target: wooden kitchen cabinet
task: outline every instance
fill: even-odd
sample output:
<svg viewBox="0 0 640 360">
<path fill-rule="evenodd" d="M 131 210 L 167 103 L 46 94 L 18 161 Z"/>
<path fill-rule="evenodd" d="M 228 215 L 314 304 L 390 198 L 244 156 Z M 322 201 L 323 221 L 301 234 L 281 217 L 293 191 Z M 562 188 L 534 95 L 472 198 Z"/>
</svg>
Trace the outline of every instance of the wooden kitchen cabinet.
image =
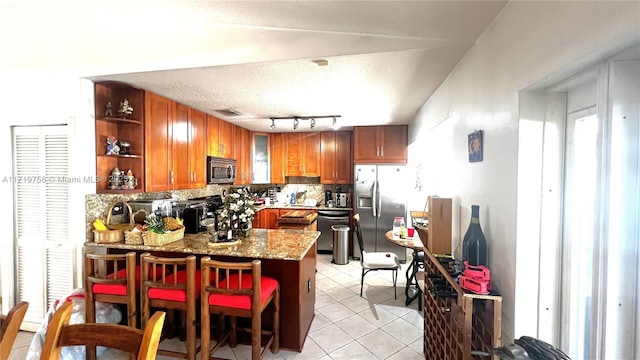
<svg viewBox="0 0 640 360">
<path fill-rule="evenodd" d="M 125 84 L 114 82 L 99 82 L 94 85 L 96 155 L 96 193 L 130 193 L 144 191 L 145 185 L 144 158 L 145 154 L 144 141 L 144 90 L 138 89 Z M 111 189 L 111 173 L 116 167 L 125 174 L 129 169 L 137 179 L 137 186 L 133 189 Z M 107 140 L 112 136 L 120 142 L 127 141 L 131 144 L 130 151 L 126 154 L 122 151 L 118 154 L 107 154 Z M 133 109 L 133 113 L 124 118 L 118 115 L 119 104 L 126 98 Z M 112 114 L 106 114 L 107 105 L 110 101 Z"/>
<path fill-rule="evenodd" d="M 408 129 L 406 125 L 394 125 L 392 126 L 374 126 L 354 127 L 353 137 L 354 139 L 354 163 L 407 163 Z"/>
<path fill-rule="evenodd" d="M 173 137 L 172 133 L 173 125 L 173 120 L 175 116 L 175 102 L 169 99 L 150 92 L 145 92 L 145 160 L 147 164 L 145 168 L 145 192 L 152 192 L 173 190 L 173 156 L 172 149 Z"/>
<path fill-rule="evenodd" d="M 182 104 L 150 92 L 146 92 L 145 101 L 145 134 L 146 192 L 152 192 L 206 187 L 205 134 L 205 114 Z"/>
<path fill-rule="evenodd" d="M 234 125 L 211 115 L 207 115 L 207 155 L 217 157 L 230 158 L 234 157 L 233 151 Z"/>
<path fill-rule="evenodd" d="M 172 147 L 174 179 L 174 189 L 202 188 L 207 186 L 205 176 L 206 172 L 205 147 L 205 123 L 206 115 L 185 105 L 176 103 L 175 117 L 173 121 L 172 130 L 172 136 L 173 140 Z"/>
<path fill-rule="evenodd" d="M 234 129 L 234 125 L 226 121 L 220 120 L 219 129 L 219 138 L 218 136 L 219 144 L 219 156 L 225 158 L 234 158 L 233 147 Z"/>
<path fill-rule="evenodd" d="M 263 218 L 264 224 L 264 228 L 269 229 L 277 229 L 278 227 L 278 219 L 280 215 L 280 210 L 278 209 L 265 209 L 263 210 L 264 214 Z"/>
<path fill-rule="evenodd" d="M 297 176 L 316 177 L 320 176 L 320 132 L 309 133 L 308 131 L 303 133 L 286 133 L 286 176 Z"/>
<path fill-rule="evenodd" d="M 353 165 L 351 149 L 351 143 L 352 133 L 348 131 L 335 132 L 330 131 L 321 133 L 320 177 L 321 184 L 348 184 L 352 183 L 353 173 Z"/>
<path fill-rule="evenodd" d="M 253 222 L 253 228 L 274 229 L 278 229 L 278 219 L 280 215 L 280 210 L 276 208 L 266 208 L 257 212 Z"/>
<path fill-rule="evenodd" d="M 275 133 L 270 135 L 270 151 L 269 155 L 270 161 L 270 182 L 274 184 L 281 183 L 285 183 L 285 175 L 286 167 L 285 169 L 286 151 L 286 141 L 284 133 Z"/>
<path fill-rule="evenodd" d="M 236 180 L 233 184 L 238 185 L 251 184 L 251 156 L 250 152 L 251 146 L 251 135 L 249 130 L 235 125 L 234 137 L 235 136 L 233 157 L 236 159 Z"/>
</svg>

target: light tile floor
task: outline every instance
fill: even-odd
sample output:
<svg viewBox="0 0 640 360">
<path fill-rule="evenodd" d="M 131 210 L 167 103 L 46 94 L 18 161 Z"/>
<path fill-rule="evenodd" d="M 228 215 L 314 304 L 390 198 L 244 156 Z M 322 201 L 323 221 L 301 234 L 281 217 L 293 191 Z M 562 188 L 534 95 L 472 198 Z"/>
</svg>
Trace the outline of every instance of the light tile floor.
<svg viewBox="0 0 640 360">
<path fill-rule="evenodd" d="M 417 301 L 405 307 L 404 287 L 406 282 L 405 271 L 411 260 L 410 255 L 398 275 L 397 299 L 394 298 L 390 271 L 382 271 L 372 272 L 366 275 L 363 296 L 359 297 L 361 269 L 359 261 L 351 260 L 347 265 L 336 265 L 331 263 L 331 255 L 318 255 L 316 290 L 316 314 L 301 353 L 282 349 L 277 355 L 267 352 L 266 359 L 319 359 L 323 360 L 338 359 L 385 359 L 396 360 L 425 359 L 422 352 L 423 336 L 423 314 L 417 311 Z M 217 358 L 241 360 L 250 358 L 250 345 L 239 345 L 233 349 L 226 346 L 214 353 Z M 21 332 L 16 340 L 9 360 L 25 359 L 33 334 L 28 332 Z M 184 349 L 184 343 L 173 338 L 162 342 L 160 347 Z M 123 354 L 114 350 L 107 350 L 99 359 L 128 359 Z M 159 355 L 158 359 L 170 359 Z"/>
</svg>

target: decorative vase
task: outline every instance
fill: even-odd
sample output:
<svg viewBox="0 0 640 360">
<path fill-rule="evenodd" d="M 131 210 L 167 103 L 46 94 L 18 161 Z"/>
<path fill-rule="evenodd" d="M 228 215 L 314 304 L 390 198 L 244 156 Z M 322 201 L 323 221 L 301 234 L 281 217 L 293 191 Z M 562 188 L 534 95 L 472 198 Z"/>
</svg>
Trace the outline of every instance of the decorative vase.
<svg viewBox="0 0 640 360">
<path fill-rule="evenodd" d="M 479 221 L 479 206 L 473 204 L 471 208 L 472 212 L 470 224 L 464 236 L 463 241 L 462 255 L 463 261 L 468 261 L 469 265 L 475 266 L 482 265 L 487 266 L 487 246 L 485 237 L 481 229 Z"/>
</svg>

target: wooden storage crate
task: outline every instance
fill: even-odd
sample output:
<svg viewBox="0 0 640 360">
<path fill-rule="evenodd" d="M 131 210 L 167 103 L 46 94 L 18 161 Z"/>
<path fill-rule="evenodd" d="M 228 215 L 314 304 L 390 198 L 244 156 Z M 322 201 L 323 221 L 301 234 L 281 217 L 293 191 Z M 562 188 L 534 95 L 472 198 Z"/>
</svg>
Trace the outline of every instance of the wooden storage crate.
<svg viewBox="0 0 640 360">
<path fill-rule="evenodd" d="M 427 226 L 414 226 L 421 240 L 425 247 L 435 254 L 452 254 L 451 244 L 452 228 L 452 198 L 429 197 L 427 201 L 429 211 L 411 211 L 412 224 L 420 223 L 422 224 L 427 223 Z"/>
</svg>

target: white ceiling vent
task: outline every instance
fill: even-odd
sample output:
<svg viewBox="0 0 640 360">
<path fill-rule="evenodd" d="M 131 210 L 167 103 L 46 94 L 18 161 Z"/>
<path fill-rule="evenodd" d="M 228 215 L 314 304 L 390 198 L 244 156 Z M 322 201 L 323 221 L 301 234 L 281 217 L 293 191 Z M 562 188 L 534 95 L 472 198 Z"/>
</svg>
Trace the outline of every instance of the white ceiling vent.
<svg viewBox="0 0 640 360">
<path fill-rule="evenodd" d="M 243 114 L 241 113 L 231 109 L 216 109 L 214 111 L 223 115 L 232 117 L 233 116 L 240 116 Z"/>
</svg>

